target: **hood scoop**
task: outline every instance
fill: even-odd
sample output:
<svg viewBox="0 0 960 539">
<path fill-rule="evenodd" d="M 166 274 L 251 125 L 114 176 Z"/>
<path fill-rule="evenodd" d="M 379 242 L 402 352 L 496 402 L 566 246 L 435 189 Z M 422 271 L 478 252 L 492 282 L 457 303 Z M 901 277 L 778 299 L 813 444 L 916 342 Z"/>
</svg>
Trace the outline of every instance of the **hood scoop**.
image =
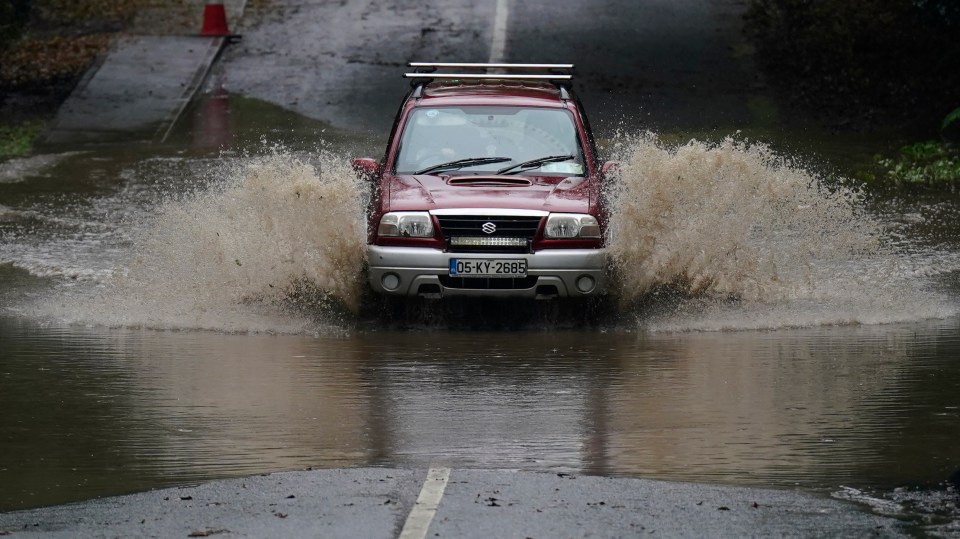
<svg viewBox="0 0 960 539">
<path fill-rule="evenodd" d="M 459 176 L 448 179 L 447 184 L 453 186 L 495 186 L 499 187 L 522 186 L 528 186 L 533 184 L 529 179 L 513 176 Z"/>
</svg>

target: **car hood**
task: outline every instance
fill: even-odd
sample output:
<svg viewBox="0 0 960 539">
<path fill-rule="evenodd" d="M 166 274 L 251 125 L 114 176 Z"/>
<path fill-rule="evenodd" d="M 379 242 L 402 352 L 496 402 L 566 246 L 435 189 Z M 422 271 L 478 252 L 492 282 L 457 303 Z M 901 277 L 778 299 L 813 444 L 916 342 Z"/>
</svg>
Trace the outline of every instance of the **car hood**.
<svg viewBox="0 0 960 539">
<path fill-rule="evenodd" d="M 548 176 L 529 176 L 465 175 L 461 176 L 439 175 L 396 175 L 385 178 L 384 195 L 390 211 L 408 211 L 463 208 L 497 208 L 535 210 L 555 212 L 593 213 L 599 194 L 595 182 L 584 177 Z"/>
</svg>

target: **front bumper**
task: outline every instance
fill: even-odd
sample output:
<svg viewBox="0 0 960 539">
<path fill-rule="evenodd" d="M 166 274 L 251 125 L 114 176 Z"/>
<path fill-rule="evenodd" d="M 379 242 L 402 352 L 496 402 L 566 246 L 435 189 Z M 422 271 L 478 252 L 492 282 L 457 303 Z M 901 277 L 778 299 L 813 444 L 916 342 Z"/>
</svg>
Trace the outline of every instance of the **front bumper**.
<svg viewBox="0 0 960 539">
<path fill-rule="evenodd" d="M 368 245 L 368 281 L 375 292 L 389 295 L 434 297 L 457 296 L 548 299 L 553 297 L 576 298 L 592 297 L 605 292 L 607 281 L 607 257 L 604 249 L 547 249 L 532 253 L 451 253 L 439 249 L 416 247 L 392 247 Z M 449 277 L 450 258 L 511 259 L 525 259 L 527 263 L 527 279 L 482 278 L 462 279 Z"/>
</svg>

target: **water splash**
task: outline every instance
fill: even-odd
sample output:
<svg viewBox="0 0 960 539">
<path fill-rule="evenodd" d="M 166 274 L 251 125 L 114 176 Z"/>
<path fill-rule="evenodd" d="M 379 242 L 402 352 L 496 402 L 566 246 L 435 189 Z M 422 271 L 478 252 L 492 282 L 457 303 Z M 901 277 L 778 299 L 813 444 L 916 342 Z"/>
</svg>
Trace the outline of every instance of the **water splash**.
<svg viewBox="0 0 960 539">
<path fill-rule="evenodd" d="M 278 149 L 257 157 L 215 159 L 148 159 L 120 172 L 119 190 L 110 196 L 64 206 L 51 203 L 3 210 L 11 225 L 0 249 L 0 263 L 27 270 L 37 277 L 62 279 L 42 301 L 5 307 L 18 313 L 73 323 L 136 327 L 307 333 L 335 331 L 354 322 L 364 284 L 366 183 L 358 179 L 344 159 L 323 152 L 315 159 Z M 957 302 L 933 285 L 940 275 L 960 269 L 958 249 L 921 243 L 903 219 L 870 209 L 856 190 L 834 187 L 762 145 L 728 139 L 714 145 L 695 141 L 673 148 L 648 135 L 619 141 L 620 177 L 608 194 L 611 212 L 608 244 L 617 279 L 616 294 L 629 314 L 628 328 L 671 331 L 775 328 L 835 324 L 899 322 L 950 316 L 957 312 Z M 178 194 L 158 196 L 169 188 Z"/>
<path fill-rule="evenodd" d="M 715 144 L 695 141 L 670 149 L 651 134 L 621 140 L 619 178 L 607 192 L 611 210 L 608 244 L 618 284 L 616 292 L 622 303 L 641 313 L 642 324 L 655 330 L 770 328 L 840 323 L 876 323 L 949 316 L 957 310 L 947 299 L 930 291 L 916 276 L 924 264 L 886 234 L 884 223 L 867 212 L 860 192 L 841 186 L 827 187 L 821 179 L 761 144 L 749 144 L 729 138 Z"/>
<path fill-rule="evenodd" d="M 126 265 L 114 272 L 113 278 L 92 289 L 66 291 L 56 300 L 41 307 L 68 322 L 171 329 L 179 328 L 294 333 L 326 331 L 323 326 L 337 326 L 336 314 L 358 309 L 362 285 L 361 272 L 365 256 L 367 190 L 345 160 L 323 152 L 314 161 L 277 150 L 267 155 L 224 162 L 226 180 L 167 200 L 132 236 L 133 250 Z"/>
<path fill-rule="evenodd" d="M 50 168 L 63 160 L 72 156 L 79 155 L 80 152 L 67 152 L 58 154 L 40 154 L 27 157 L 9 159 L 0 163 L 0 184 L 7 183 L 18 183 L 24 181 L 29 178 L 43 175 Z"/>
</svg>

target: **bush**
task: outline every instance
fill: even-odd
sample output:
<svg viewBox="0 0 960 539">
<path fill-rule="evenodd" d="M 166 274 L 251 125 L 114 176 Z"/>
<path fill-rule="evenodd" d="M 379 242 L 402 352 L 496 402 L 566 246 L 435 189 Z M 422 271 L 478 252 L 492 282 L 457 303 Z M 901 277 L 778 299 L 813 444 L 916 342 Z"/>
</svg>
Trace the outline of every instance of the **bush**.
<svg viewBox="0 0 960 539">
<path fill-rule="evenodd" d="M 897 187 L 948 188 L 952 189 L 960 184 L 960 154 L 955 147 L 948 144 L 934 141 L 928 141 L 908 145 L 901 148 L 898 157 L 892 158 L 876 157 L 876 163 L 880 173 L 865 178 L 875 184 Z"/>
<path fill-rule="evenodd" d="M 770 82 L 792 99 L 837 124 L 870 124 L 880 120 L 916 120 L 929 126 L 936 125 L 945 113 L 957 105 L 956 88 L 960 87 L 960 71 L 957 67 L 960 49 L 960 2 L 953 0 L 791 0 L 752 0 L 746 19 L 746 31 L 755 44 L 758 62 Z"/>
<path fill-rule="evenodd" d="M 29 17 L 29 9 L 30 5 L 29 0 L 0 0 L 0 52 L 4 49 L 8 43 L 17 37 L 26 23 Z"/>
<path fill-rule="evenodd" d="M 27 154 L 30 150 L 34 141 L 43 130 L 43 124 L 35 122 L 28 122 L 28 123 L 17 125 L 6 125 L 0 124 L 0 160 Z"/>
</svg>

